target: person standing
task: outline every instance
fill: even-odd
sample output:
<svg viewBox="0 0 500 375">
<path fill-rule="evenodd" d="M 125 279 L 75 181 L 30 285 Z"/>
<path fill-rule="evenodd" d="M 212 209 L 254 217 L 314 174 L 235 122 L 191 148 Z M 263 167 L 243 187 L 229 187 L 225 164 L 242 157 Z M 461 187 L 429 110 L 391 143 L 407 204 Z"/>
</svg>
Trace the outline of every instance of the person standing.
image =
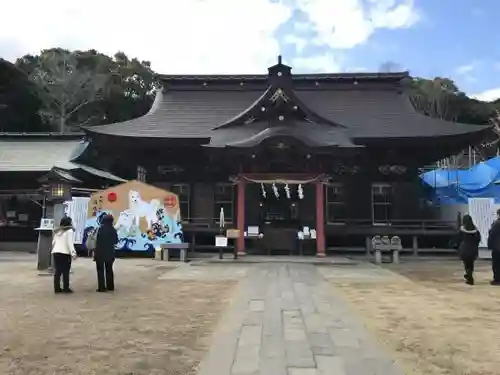
<svg viewBox="0 0 500 375">
<path fill-rule="evenodd" d="M 72 226 L 72 219 L 69 217 L 65 217 L 61 219 L 59 227 L 54 232 L 51 252 L 53 257 L 55 270 L 54 275 L 54 293 L 71 293 L 73 292 L 70 286 L 70 272 L 72 259 L 76 259 L 77 255 L 74 245 L 73 238 L 74 240 L 74 230 Z M 61 288 L 61 275 L 63 282 L 63 288 Z"/>
<path fill-rule="evenodd" d="M 490 249 L 492 253 L 492 264 L 493 280 L 489 283 L 492 285 L 500 285 L 500 208 L 497 212 L 497 219 L 493 223 L 489 231 L 488 242 L 488 249 Z"/>
<path fill-rule="evenodd" d="M 474 269 L 474 265 L 479 253 L 479 244 L 481 240 L 481 236 L 480 233 L 474 224 L 471 215 L 463 215 L 462 225 L 459 230 L 458 237 L 458 252 L 463 263 L 465 271 L 464 279 L 467 284 L 474 285 L 474 280 L 473 275 Z"/>
<path fill-rule="evenodd" d="M 113 265 L 115 258 L 115 246 L 118 242 L 118 235 L 116 230 L 113 226 L 113 216 L 107 215 L 102 219 L 101 226 L 98 231 L 96 241 L 96 248 L 94 252 L 94 260 L 96 264 L 98 287 L 97 292 L 105 292 L 114 290 L 114 278 Z"/>
</svg>

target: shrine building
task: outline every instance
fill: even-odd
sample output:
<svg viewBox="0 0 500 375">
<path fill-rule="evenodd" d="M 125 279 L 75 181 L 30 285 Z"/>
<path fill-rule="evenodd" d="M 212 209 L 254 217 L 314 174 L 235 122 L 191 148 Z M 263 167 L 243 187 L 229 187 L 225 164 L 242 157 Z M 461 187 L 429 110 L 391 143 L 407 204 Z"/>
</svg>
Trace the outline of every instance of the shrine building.
<svg viewBox="0 0 500 375">
<path fill-rule="evenodd" d="M 179 195 L 185 236 L 197 248 L 210 247 L 219 228 L 220 210 L 224 211 L 225 227 L 239 229 L 240 235 L 235 244 L 239 254 L 297 252 L 297 233 L 305 227 L 315 231 L 316 237 L 303 252 L 320 256 L 351 246 L 363 248 L 373 235 L 400 235 L 406 247 L 414 246 L 417 237 L 431 234 L 449 236 L 455 229 L 455 223 L 439 222 L 426 202 L 423 185 L 419 178 L 419 169 L 480 142 L 491 132 L 491 127 L 455 123 L 429 117 L 416 111 L 409 100 L 411 78 L 407 72 L 391 73 L 292 74 L 292 67 L 283 64 L 280 57 L 263 75 L 158 75 L 162 85 L 149 112 L 144 116 L 125 122 L 84 128 L 83 140 L 75 146 L 67 163 L 92 177 L 92 184 L 108 185 L 121 179 L 139 179 L 153 185 L 171 190 Z M 8 139 L 0 136 L 0 146 Z M 77 177 L 84 182 L 86 177 L 81 174 Z"/>
</svg>

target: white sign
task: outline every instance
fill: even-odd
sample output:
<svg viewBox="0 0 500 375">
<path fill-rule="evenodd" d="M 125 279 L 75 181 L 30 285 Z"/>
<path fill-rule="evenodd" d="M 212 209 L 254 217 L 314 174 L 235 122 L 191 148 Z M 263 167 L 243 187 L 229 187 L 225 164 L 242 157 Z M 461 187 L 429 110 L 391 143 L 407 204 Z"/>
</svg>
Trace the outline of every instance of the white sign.
<svg viewBox="0 0 500 375">
<path fill-rule="evenodd" d="M 41 220 L 39 229 L 46 230 L 53 230 L 54 228 L 54 219 L 52 219 L 42 218 Z"/>
<path fill-rule="evenodd" d="M 215 239 L 215 246 L 218 247 L 227 247 L 228 243 L 228 241 L 227 237 L 220 236 L 216 236 Z"/>
<path fill-rule="evenodd" d="M 74 230 L 75 228 L 74 239 L 74 244 L 82 244 L 83 236 L 87 219 L 88 213 L 88 206 L 90 201 L 90 197 L 73 197 L 71 201 L 64 202 L 65 208 L 65 214 L 72 219 Z"/>
<path fill-rule="evenodd" d="M 493 198 L 469 198 L 468 201 L 469 210 L 469 214 L 472 218 L 481 235 L 481 241 L 479 245 L 480 248 L 487 248 L 488 233 L 491 226 L 495 219 L 495 203 Z"/>
<path fill-rule="evenodd" d="M 260 232 L 259 227 L 260 226 L 249 226 L 247 231 L 247 235 L 250 236 L 258 236 Z"/>
</svg>

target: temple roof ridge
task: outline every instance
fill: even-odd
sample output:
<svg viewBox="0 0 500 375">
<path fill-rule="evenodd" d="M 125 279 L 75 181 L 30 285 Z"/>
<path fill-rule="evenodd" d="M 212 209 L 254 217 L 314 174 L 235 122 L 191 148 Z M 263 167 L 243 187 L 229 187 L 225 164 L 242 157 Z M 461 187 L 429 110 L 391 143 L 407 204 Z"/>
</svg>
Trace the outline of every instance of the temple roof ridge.
<svg viewBox="0 0 500 375">
<path fill-rule="evenodd" d="M 150 115 L 154 113 L 160 108 L 163 101 L 163 89 L 162 87 L 158 87 L 155 94 L 155 98 L 151 107 L 147 113 L 144 116 Z"/>
<path fill-rule="evenodd" d="M 346 80 L 371 81 L 387 80 L 397 82 L 410 76 L 408 71 L 392 72 L 388 73 L 370 72 L 320 73 L 305 73 L 293 74 L 292 81 L 342 81 Z M 174 82 L 189 81 L 196 82 L 200 81 L 205 82 L 232 81 L 267 81 L 269 77 L 267 74 L 199 74 L 195 75 L 185 74 L 158 74 L 157 76 L 160 81 L 167 82 Z"/>
<path fill-rule="evenodd" d="M 302 121 L 312 123 L 324 124 L 337 127 L 346 128 L 342 125 L 331 121 L 321 116 L 304 104 L 295 93 L 291 85 L 271 83 L 267 89 L 251 104 L 245 109 L 230 119 L 212 129 L 215 130 L 227 128 L 235 126 L 243 126 L 258 121 L 267 121 L 271 124 L 288 124 L 290 119 L 294 121 Z"/>
</svg>

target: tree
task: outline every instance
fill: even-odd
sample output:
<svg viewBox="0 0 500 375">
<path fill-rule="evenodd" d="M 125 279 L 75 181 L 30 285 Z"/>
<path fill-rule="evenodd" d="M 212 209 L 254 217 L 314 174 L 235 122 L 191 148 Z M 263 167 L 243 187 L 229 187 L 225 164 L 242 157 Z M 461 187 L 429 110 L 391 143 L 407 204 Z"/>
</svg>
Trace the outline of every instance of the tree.
<svg viewBox="0 0 500 375">
<path fill-rule="evenodd" d="M 144 115 L 150 109 L 156 87 L 155 74 L 151 69 L 149 62 L 136 59 L 129 59 L 124 53 L 120 52 L 111 57 L 93 50 L 71 52 L 59 49 L 44 50 L 39 56 L 33 56 L 27 55 L 17 60 L 17 65 L 36 81 L 41 90 L 40 95 L 46 98 L 49 105 L 49 114 L 55 114 L 56 121 L 52 121 L 53 125 L 60 129 L 62 123 L 61 119 L 65 118 L 65 126 L 76 126 L 83 125 L 90 126 L 125 121 Z M 51 88 L 50 93 L 55 95 L 47 95 L 45 78 L 54 76 L 67 83 L 59 86 L 47 85 Z M 58 105 L 61 94 L 73 99 L 62 108 Z M 65 59 L 64 64 L 54 63 L 52 56 L 71 56 Z M 68 89 L 76 95 L 72 96 L 67 96 L 67 90 L 61 90 L 61 86 Z M 97 85 L 91 86 L 97 81 L 88 79 L 99 77 Z M 60 69 L 61 65 L 67 66 L 66 70 Z M 56 104 L 50 99 L 56 97 Z"/>
<path fill-rule="evenodd" d="M 42 122 L 38 114 L 38 110 L 40 104 L 33 90 L 33 86 L 24 72 L 11 63 L 5 60 L 0 58 L 0 132 L 36 132 L 47 130 Z"/>
<path fill-rule="evenodd" d="M 494 105 L 469 98 L 461 91 L 451 79 L 437 77 L 432 80 L 420 78 L 414 78 L 412 82 L 411 93 L 410 98 L 412 103 L 417 110 L 429 116 L 445 120 L 471 124 L 487 124 L 491 122 L 495 112 Z M 441 165 L 457 167 L 470 167 L 476 161 L 495 154 L 498 142 L 498 134 L 492 134 L 481 145 L 471 146 L 459 154 L 446 159 L 437 165 Z"/>
<path fill-rule="evenodd" d="M 80 53 L 59 49 L 43 50 L 38 57 L 26 56 L 17 64 L 26 68 L 29 79 L 36 85 L 41 105 L 40 114 L 52 129 L 57 130 L 62 133 L 73 127 L 84 125 L 93 120 L 94 116 L 84 115 L 82 109 L 102 99 L 107 76 L 103 74 L 96 74 L 89 69 L 83 69 L 78 67 Z"/>
<path fill-rule="evenodd" d="M 113 67 L 111 71 L 112 78 L 109 83 L 107 100 L 103 104 L 106 115 L 107 122 L 117 122 L 124 121 L 141 116 L 147 113 L 153 102 L 155 90 L 159 87 L 156 80 L 156 74 L 152 71 L 150 62 L 146 61 L 139 61 L 137 58 L 129 59 L 122 51 L 115 54 L 113 61 Z"/>
<path fill-rule="evenodd" d="M 445 120 L 456 121 L 458 117 L 459 111 L 457 98 L 461 95 L 463 95 L 453 81 L 446 78 L 437 77 L 432 80 L 420 78 L 413 78 L 410 99 L 415 108 L 419 111 L 429 116 Z"/>
<path fill-rule="evenodd" d="M 488 124 L 494 113 L 494 106 L 490 103 L 483 102 L 467 97 L 465 93 L 461 92 L 455 83 L 447 78 L 437 77 L 431 80 L 422 78 L 414 78 L 412 82 L 410 97 L 412 103 L 417 110 L 429 116 L 445 120 L 473 124 Z"/>
</svg>

